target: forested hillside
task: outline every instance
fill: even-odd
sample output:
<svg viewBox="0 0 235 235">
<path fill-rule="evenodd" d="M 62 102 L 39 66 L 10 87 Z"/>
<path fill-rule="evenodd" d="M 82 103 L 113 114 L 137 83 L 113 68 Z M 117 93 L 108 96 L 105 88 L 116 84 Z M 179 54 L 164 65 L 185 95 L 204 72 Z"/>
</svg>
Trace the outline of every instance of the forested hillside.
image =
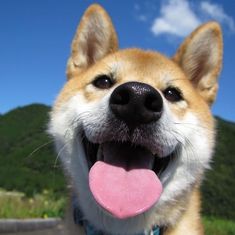
<svg viewBox="0 0 235 235">
<path fill-rule="evenodd" d="M 217 118 L 217 143 L 212 165 L 212 169 L 207 172 L 204 183 L 202 187 L 203 197 L 203 211 L 205 214 L 225 218 L 235 219 L 235 123 L 225 121 L 220 118 Z"/>
<path fill-rule="evenodd" d="M 21 192 L 25 192 L 27 196 L 32 196 L 33 194 L 40 193 L 45 189 L 51 189 L 58 194 L 63 193 L 64 189 L 64 178 L 60 168 L 59 167 L 59 162 L 56 163 L 56 157 L 53 144 L 51 140 L 46 133 L 47 124 L 49 116 L 49 112 L 50 108 L 44 105 L 36 104 L 24 107 L 15 109 L 4 115 L 0 116 L 0 176 L 0 188 L 3 188 L 7 190 L 16 190 Z"/>
</svg>

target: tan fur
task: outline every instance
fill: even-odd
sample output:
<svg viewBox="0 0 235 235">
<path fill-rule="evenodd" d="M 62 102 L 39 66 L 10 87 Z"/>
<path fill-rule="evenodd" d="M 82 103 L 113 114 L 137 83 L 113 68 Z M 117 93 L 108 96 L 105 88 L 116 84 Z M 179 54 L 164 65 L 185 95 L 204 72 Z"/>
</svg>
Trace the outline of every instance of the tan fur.
<svg viewBox="0 0 235 235">
<path fill-rule="evenodd" d="M 201 26 L 190 35 L 183 43 L 174 57 L 170 59 L 158 53 L 150 51 L 145 51 L 138 49 L 129 49 L 117 51 L 118 46 L 117 37 L 111 21 L 108 15 L 100 6 L 95 4 L 88 9 L 83 17 L 79 26 L 72 44 L 72 52 L 68 62 L 67 71 L 68 80 L 58 98 L 54 110 L 58 109 L 79 91 L 82 93 L 86 101 L 90 102 L 101 99 L 107 91 L 98 89 L 89 84 L 94 80 L 94 77 L 100 74 L 112 74 L 116 82 L 115 87 L 125 82 L 132 81 L 144 82 L 152 86 L 160 91 L 164 91 L 168 85 L 178 87 L 183 91 L 184 101 L 177 104 L 169 104 L 171 111 L 180 118 L 183 118 L 186 113 L 191 111 L 197 115 L 198 120 L 210 130 L 214 130 L 214 122 L 209 107 L 215 99 L 218 86 L 216 79 L 221 69 L 222 51 L 222 42 L 221 29 L 217 23 L 211 22 Z M 203 235 L 203 227 L 201 223 L 200 212 L 200 193 L 199 191 L 201 178 L 194 187 L 193 192 L 186 194 L 174 202 L 169 202 L 169 214 L 172 214 L 174 222 L 168 227 L 164 235 Z M 91 51 L 87 46 L 85 41 L 93 45 Z M 206 47 L 201 51 L 199 50 L 202 43 Z M 82 232 L 75 231 L 70 234 L 82 234 Z M 211 46 L 214 46 L 213 52 L 209 51 Z M 210 41 L 201 40 L 209 37 Z M 214 138 L 212 133 L 208 138 Z M 91 26 L 96 28 L 91 30 Z M 71 210 L 68 214 L 72 215 Z M 68 220 L 72 220 L 71 216 Z"/>
<path fill-rule="evenodd" d="M 180 116 L 184 115 L 186 110 L 190 109 L 195 110 L 197 114 L 207 122 L 210 122 L 210 112 L 207 105 L 198 92 L 195 92 L 195 90 L 185 75 L 176 64 L 164 56 L 155 52 L 148 51 L 144 51 L 137 49 L 127 49 L 108 55 L 98 63 L 93 65 L 87 70 L 85 70 L 78 74 L 76 71 L 65 85 L 57 101 L 57 105 L 65 102 L 79 91 L 82 91 L 87 101 L 91 101 L 101 98 L 106 91 L 93 88 L 89 90 L 87 86 L 94 78 L 94 74 L 107 74 L 112 73 L 117 80 L 116 86 L 117 86 L 124 82 L 135 81 L 145 82 L 163 91 L 167 86 L 168 84 L 180 87 L 185 91 L 184 95 L 185 101 L 185 107 L 180 107 L 176 105 L 171 105 L 172 110 Z M 110 71 L 110 67 L 120 66 L 120 70 L 116 71 Z M 115 64 L 118 59 L 123 61 L 122 65 Z M 163 83 L 162 80 L 167 80 L 167 83 Z"/>
<path fill-rule="evenodd" d="M 164 235 L 181 235 L 185 234 L 196 235 L 203 235 L 204 231 L 200 216 L 200 203 L 201 205 L 200 198 L 200 193 L 197 185 L 194 190 L 190 196 L 188 200 L 187 206 L 185 211 L 183 212 L 181 217 L 177 224 L 172 227 L 167 228 L 167 229 Z"/>
</svg>

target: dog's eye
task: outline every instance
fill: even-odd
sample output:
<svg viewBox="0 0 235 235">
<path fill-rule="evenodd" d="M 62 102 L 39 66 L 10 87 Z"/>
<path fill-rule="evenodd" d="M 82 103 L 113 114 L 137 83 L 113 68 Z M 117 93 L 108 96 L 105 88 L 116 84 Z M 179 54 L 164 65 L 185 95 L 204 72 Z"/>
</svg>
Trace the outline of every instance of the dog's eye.
<svg viewBox="0 0 235 235">
<path fill-rule="evenodd" d="M 107 75 L 98 75 L 92 83 L 94 86 L 100 89 L 107 89 L 113 86 L 114 82 L 112 78 L 113 77 L 111 77 Z"/>
<path fill-rule="evenodd" d="M 163 92 L 166 99 L 171 102 L 177 102 L 183 100 L 183 97 L 181 92 L 178 88 L 170 87 L 168 88 Z"/>
</svg>

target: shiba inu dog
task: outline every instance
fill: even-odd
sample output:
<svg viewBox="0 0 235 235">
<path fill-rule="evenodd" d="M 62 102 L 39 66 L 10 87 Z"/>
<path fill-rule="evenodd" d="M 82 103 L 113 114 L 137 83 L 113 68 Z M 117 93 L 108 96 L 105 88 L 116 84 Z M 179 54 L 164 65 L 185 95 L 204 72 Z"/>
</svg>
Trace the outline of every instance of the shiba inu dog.
<svg viewBox="0 0 235 235">
<path fill-rule="evenodd" d="M 222 58 L 222 36 L 220 26 L 215 22 L 206 23 L 195 30 L 182 44 L 174 56 L 169 58 L 157 52 L 137 49 L 128 49 L 118 50 L 118 39 L 109 16 L 101 6 L 95 4 L 89 7 L 82 18 L 72 43 L 72 50 L 67 67 L 67 82 L 58 97 L 52 111 L 49 130 L 55 141 L 60 157 L 84 219 L 98 231 L 108 234 L 134 234 L 151 233 L 153 227 L 159 226 L 161 235 L 195 235 L 204 234 L 200 219 L 200 195 L 199 190 L 204 172 L 209 166 L 213 152 L 215 135 L 214 128 L 214 121 L 210 111 L 210 106 L 215 100 L 218 87 L 217 78 L 221 70 Z M 75 225 L 74 234 L 83 234 L 83 229 Z"/>
</svg>

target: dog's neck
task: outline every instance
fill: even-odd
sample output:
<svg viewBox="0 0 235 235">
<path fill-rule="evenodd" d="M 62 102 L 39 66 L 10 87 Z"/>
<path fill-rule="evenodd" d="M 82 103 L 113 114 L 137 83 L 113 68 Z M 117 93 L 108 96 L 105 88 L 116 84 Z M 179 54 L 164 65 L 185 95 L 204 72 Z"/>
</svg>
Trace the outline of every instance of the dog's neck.
<svg viewBox="0 0 235 235">
<path fill-rule="evenodd" d="M 83 227 L 86 235 L 111 235 L 113 234 L 109 234 L 102 231 L 97 230 L 89 221 L 85 220 L 83 215 L 75 200 L 73 203 L 73 215 L 75 224 L 76 224 Z M 144 231 L 141 233 L 135 234 L 138 235 L 163 235 L 163 230 L 165 229 L 158 227 L 160 226 L 153 226 L 153 228 L 149 231 Z"/>
</svg>

